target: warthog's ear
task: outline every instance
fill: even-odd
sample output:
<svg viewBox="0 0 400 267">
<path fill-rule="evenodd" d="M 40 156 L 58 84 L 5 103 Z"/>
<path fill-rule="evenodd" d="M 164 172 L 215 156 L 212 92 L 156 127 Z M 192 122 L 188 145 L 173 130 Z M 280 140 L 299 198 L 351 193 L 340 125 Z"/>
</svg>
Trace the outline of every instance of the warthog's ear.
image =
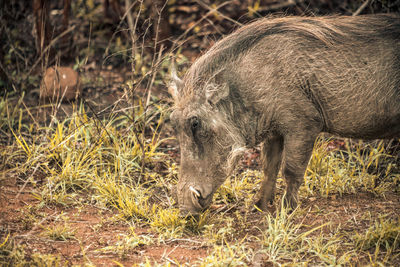
<svg viewBox="0 0 400 267">
<path fill-rule="evenodd" d="M 205 94 L 207 101 L 213 104 L 217 104 L 219 101 L 224 99 L 228 97 L 229 95 L 229 87 L 227 83 L 218 84 L 212 83 L 210 83 L 206 85 Z"/>
<path fill-rule="evenodd" d="M 168 91 L 172 96 L 175 102 L 179 97 L 179 91 L 183 84 L 182 80 L 178 77 L 175 66 L 174 62 L 172 65 L 171 63 L 171 69 L 170 80 L 168 84 Z"/>
</svg>

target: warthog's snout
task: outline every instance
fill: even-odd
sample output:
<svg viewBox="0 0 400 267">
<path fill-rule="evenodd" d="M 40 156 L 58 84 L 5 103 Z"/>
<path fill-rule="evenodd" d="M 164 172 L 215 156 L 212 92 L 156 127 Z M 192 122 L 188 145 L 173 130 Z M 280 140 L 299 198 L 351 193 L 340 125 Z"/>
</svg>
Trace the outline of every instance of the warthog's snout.
<svg viewBox="0 0 400 267">
<path fill-rule="evenodd" d="M 211 202 L 213 196 L 212 191 L 207 189 L 200 186 L 189 185 L 188 187 L 183 189 L 184 190 L 181 201 L 178 200 L 179 203 L 181 203 L 180 207 L 182 215 L 195 215 L 208 208 Z"/>
<path fill-rule="evenodd" d="M 209 193 L 205 193 L 204 190 L 194 188 L 193 186 L 189 186 L 189 190 L 191 194 L 191 198 L 193 205 L 197 208 L 201 210 L 206 209 L 210 204 L 212 197 L 213 196 Z"/>
</svg>

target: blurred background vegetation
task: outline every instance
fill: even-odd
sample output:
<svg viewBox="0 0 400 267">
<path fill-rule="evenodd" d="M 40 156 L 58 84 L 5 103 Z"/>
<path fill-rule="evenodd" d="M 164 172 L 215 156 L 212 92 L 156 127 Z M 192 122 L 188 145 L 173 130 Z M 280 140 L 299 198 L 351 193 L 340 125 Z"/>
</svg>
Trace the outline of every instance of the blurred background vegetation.
<svg viewBox="0 0 400 267">
<path fill-rule="evenodd" d="M 45 67 L 56 63 L 62 65 L 72 65 L 82 73 L 89 70 L 114 69 L 125 74 L 124 81 L 129 79 L 134 83 L 146 88 L 149 79 L 158 85 L 163 80 L 168 64 L 160 65 L 173 55 L 184 61 L 193 61 L 196 57 L 224 35 L 229 33 L 241 25 L 257 18 L 272 14 L 287 15 L 325 15 L 340 14 L 344 15 L 398 12 L 400 8 L 400 1 L 396 0 L 249 0 L 242 1 L 234 0 L 229 1 L 189 0 L 159 0 L 155 1 L 145 0 L 136 1 L 128 0 L 111 1 L 99 0 L 72 0 L 69 10 L 69 19 L 67 26 L 63 24 L 64 1 L 49 1 L 49 20 L 51 24 L 51 49 L 41 55 L 38 48 L 37 33 L 34 26 L 33 1 L 9 0 L 0 0 L 0 82 L 1 94 L 13 92 L 26 92 L 32 98 L 36 98 L 40 79 Z M 86 83 L 83 88 L 86 93 L 94 83 Z"/>
</svg>

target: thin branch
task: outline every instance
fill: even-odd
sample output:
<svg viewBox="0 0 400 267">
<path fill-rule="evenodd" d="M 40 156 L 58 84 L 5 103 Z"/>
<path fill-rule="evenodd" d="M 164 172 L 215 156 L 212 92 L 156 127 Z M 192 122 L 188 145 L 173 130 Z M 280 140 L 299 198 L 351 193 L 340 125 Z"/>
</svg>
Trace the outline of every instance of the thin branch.
<svg viewBox="0 0 400 267">
<path fill-rule="evenodd" d="M 232 3 L 234 1 L 226 1 L 228 2 L 224 2 L 217 6 L 216 8 L 209 11 L 200 19 L 194 23 L 189 28 L 185 30 L 185 32 L 180 35 L 174 42 L 173 49 L 172 47 L 171 51 L 177 50 L 176 49 L 188 40 L 189 39 L 183 40 L 181 44 L 178 44 L 178 42 L 182 40 L 189 32 L 197 26 L 204 20 L 208 17 L 212 15 L 217 10 L 228 4 Z"/>
<path fill-rule="evenodd" d="M 214 13 L 214 12 L 216 13 L 223 18 L 239 26 L 242 26 L 243 24 L 221 13 L 218 9 L 220 7 L 214 8 L 213 8 L 208 5 L 202 1 L 198 0 L 196 0 L 197 3 L 202 6 L 206 8 L 211 12 Z"/>
<path fill-rule="evenodd" d="M 356 16 L 360 14 L 368 5 L 370 1 L 371 0 L 366 0 L 352 15 L 352 16 Z"/>
<path fill-rule="evenodd" d="M 304 2 L 304 0 L 287 0 L 286 2 L 274 4 L 271 4 L 264 7 L 260 7 L 257 11 L 271 11 L 290 7 Z"/>
<path fill-rule="evenodd" d="M 76 25 L 74 25 L 53 39 L 52 39 L 50 43 L 43 51 L 39 57 L 36 61 L 32 66 L 25 77 L 24 81 L 25 83 L 31 73 L 37 65 L 42 59 L 43 57 L 56 42 L 61 38 L 67 34 L 72 31 L 76 28 Z"/>
<path fill-rule="evenodd" d="M 134 61 L 136 54 L 136 40 L 137 40 L 135 32 L 137 24 L 137 19 L 134 25 L 131 9 L 136 3 L 136 1 L 132 4 L 130 0 L 125 0 L 125 5 L 126 13 L 125 11 L 124 17 L 126 16 L 127 21 L 129 29 L 132 44 L 131 57 L 131 66 L 132 72 L 134 72 L 135 66 L 135 59 Z M 139 18 L 141 10 L 141 6 L 140 5 L 139 12 L 138 16 Z M 142 2 L 139 4 L 142 5 Z"/>
</svg>

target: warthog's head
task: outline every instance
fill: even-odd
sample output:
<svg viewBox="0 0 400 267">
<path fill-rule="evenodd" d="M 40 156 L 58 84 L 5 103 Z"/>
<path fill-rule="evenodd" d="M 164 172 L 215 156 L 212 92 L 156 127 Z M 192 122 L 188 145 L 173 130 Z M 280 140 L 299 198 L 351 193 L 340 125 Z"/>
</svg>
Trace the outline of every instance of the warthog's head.
<svg viewBox="0 0 400 267">
<path fill-rule="evenodd" d="M 212 200 L 213 195 L 229 174 L 233 167 L 236 156 L 242 149 L 237 144 L 241 143 L 239 135 L 230 121 L 230 116 L 222 106 L 232 105 L 228 103 L 229 93 L 229 89 L 227 84 L 217 84 L 213 81 L 204 82 L 200 88 L 187 88 L 193 85 L 185 78 L 182 83 L 175 75 L 175 81 L 170 88 L 174 97 L 175 103 L 175 107 L 170 118 L 177 138 L 180 144 L 181 156 L 179 179 L 177 187 L 177 194 L 179 207 L 183 214 L 196 214 L 208 207 Z"/>
</svg>

